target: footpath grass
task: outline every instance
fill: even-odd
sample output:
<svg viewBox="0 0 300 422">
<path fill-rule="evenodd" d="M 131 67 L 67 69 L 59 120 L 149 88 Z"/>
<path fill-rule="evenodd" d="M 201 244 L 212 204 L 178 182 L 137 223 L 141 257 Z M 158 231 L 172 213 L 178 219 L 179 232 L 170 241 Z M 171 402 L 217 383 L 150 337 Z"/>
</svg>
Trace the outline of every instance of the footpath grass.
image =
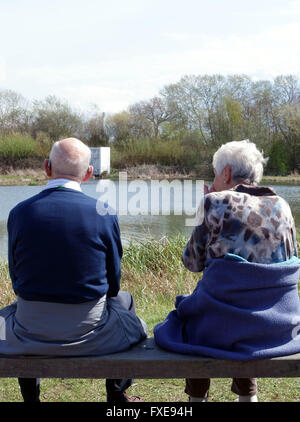
<svg viewBox="0 0 300 422">
<path fill-rule="evenodd" d="M 146 321 L 150 330 L 149 337 L 153 335 L 153 328 L 157 323 L 161 322 L 174 307 L 174 302 L 176 294 L 188 294 L 192 292 L 199 278 L 199 274 L 194 274 L 186 270 L 181 263 L 181 255 L 187 239 L 181 235 L 170 239 L 151 240 L 138 244 L 132 244 L 125 248 L 122 269 L 122 289 L 130 291 L 134 296 L 138 315 Z M 60 379 L 41 379 L 41 400 L 47 402 L 93 402 L 106 400 L 104 380 Z M 143 380 L 137 379 L 134 384 L 128 391 L 130 395 L 139 395 L 147 402 L 183 402 L 189 400 L 184 391 L 184 379 L 174 379 Z M 258 379 L 259 400 L 263 402 L 279 401 L 284 402 L 300 401 L 300 383 L 299 378 L 292 379 Z M 231 379 L 213 379 L 211 384 L 210 401 L 215 402 L 234 401 L 236 397 L 230 390 Z M 0 307 L 6 306 L 11 303 L 15 298 L 12 288 L 6 261 L 1 261 L 0 266 Z M 17 381 L 17 379 L 0 379 L 0 401 L 22 401 Z"/>
</svg>

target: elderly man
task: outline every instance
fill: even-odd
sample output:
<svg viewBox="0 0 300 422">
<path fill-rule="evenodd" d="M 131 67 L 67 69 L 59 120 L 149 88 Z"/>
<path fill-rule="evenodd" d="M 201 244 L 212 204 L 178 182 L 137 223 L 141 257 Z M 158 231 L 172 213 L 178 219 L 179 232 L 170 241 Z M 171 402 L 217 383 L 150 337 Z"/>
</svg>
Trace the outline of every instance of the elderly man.
<svg viewBox="0 0 300 422">
<path fill-rule="evenodd" d="M 14 290 L 18 298 L 17 302 L 0 311 L 0 354 L 65 356 L 84 355 L 98 355 L 121 351 L 142 340 L 146 335 L 146 325 L 135 315 L 133 299 L 129 293 L 119 292 L 120 284 L 120 265 L 122 250 L 117 216 L 109 212 L 105 215 L 99 215 L 96 210 L 97 200 L 82 193 L 81 182 L 86 181 L 91 177 L 93 169 L 90 163 L 90 149 L 77 139 L 69 138 L 55 143 L 51 151 L 50 159 L 46 159 L 44 164 L 46 173 L 50 180 L 40 193 L 17 205 L 10 213 L 8 223 L 9 247 L 9 268 Z M 131 385 L 131 380 L 106 380 L 107 400 L 117 402 L 135 401 L 139 399 L 126 396 L 125 389 Z M 20 386 L 24 401 L 39 401 L 39 381 L 35 379 L 19 379 Z"/>
</svg>

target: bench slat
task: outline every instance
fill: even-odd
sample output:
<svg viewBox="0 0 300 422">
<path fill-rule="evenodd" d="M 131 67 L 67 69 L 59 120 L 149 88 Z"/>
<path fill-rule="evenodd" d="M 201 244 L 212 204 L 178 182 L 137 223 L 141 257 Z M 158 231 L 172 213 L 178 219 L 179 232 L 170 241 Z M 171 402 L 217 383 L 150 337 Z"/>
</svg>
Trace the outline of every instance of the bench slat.
<svg viewBox="0 0 300 422">
<path fill-rule="evenodd" d="M 98 357 L 10 357 L 4 356 L 0 357 L 0 377 L 23 377 L 52 378 L 143 378 L 147 379 L 156 378 L 229 378 L 236 377 L 240 378 L 259 377 L 275 378 L 292 377 L 300 377 L 300 354 L 276 358 L 251 361 L 246 362 L 214 359 L 173 353 L 163 350 L 157 346 L 152 338 L 149 338 L 127 351 Z"/>
</svg>

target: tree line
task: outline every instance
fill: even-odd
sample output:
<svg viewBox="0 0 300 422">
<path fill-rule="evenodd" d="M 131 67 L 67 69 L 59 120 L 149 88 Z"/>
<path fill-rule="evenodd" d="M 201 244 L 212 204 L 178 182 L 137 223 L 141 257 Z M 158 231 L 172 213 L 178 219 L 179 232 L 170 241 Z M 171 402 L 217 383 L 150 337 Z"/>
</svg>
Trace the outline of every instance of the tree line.
<svg viewBox="0 0 300 422">
<path fill-rule="evenodd" d="M 197 151 L 207 159 L 223 143 L 233 140 L 250 139 L 269 156 L 267 171 L 273 174 L 284 174 L 300 171 L 300 88 L 299 79 L 293 75 L 281 75 L 272 80 L 255 80 L 246 75 L 236 75 L 224 76 L 216 75 L 188 75 L 181 78 L 178 82 L 164 86 L 157 96 L 147 100 L 136 102 L 123 111 L 111 114 L 107 114 L 95 106 L 86 112 L 80 112 L 64 101 L 50 95 L 43 100 L 30 102 L 20 94 L 9 90 L 0 90 L 0 136 L 6 136 L 12 133 L 26 134 L 31 136 L 40 143 L 49 144 L 56 140 L 66 136 L 76 136 L 91 146 L 111 145 L 115 150 L 123 151 L 130 145 L 141 145 L 145 142 L 155 145 L 174 141 L 188 151 Z"/>
</svg>

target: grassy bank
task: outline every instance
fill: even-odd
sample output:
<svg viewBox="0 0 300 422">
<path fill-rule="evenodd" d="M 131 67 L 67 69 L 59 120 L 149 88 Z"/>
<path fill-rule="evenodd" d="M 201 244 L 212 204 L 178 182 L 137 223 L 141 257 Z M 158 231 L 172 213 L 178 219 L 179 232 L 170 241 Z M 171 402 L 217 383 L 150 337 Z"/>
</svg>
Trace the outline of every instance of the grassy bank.
<svg viewBox="0 0 300 422">
<path fill-rule="evenodd" d="M 193 179 L 199 178 L 195 172 L 187 173 L 175 167 L 167 166 L 141 165 L 143 166 L 131 167 L 126 167 L 119 170 L 113 167 L 111 170 L 111 174 L 101 176 L 104 178 L 108 178 L 112 180 L 119 180 L 119 171 L 122 171 L 127 173 L 128 180 L 134 180 L 138 179 L 145 180 L 151 180 L 156 179 L 160 180 L 167 179 L 184 179 L 188 178 Z M 47 182 L 47 178 L 42 168 L 42 160 L 40 163 L 40 168 L 32 168 L 18 169 L 8 168 L 2 172 L 0 167 L 0 186 L 11 186 L 38 185 L 42 185 Z M 98 178 L 94 177 L 95 181 Z"/>
<path fill-rule="evenodd" d="M 12 169 L 8 170 L 5 174 L 0 174 L 0 186 L 19 186 L 28 185 L 26 186 L 35 185 L 41 185 L 45 184 L 48 180 L 45 173 L 42 169 L 38 169 L 30 168 L 31 169 L 16 170 Z"/>
<path fill-rule="evenodd" d="M 147 323 L 150 330 L 149 336 L 153 334 L 153 327 L 167 316 L 168 312 L 174 308 L 174 299 L 177 294 L 188 294 L 192 292 L 198 280 L 198 275 L 185 270 L 181 262 L 181 255 L 187 239 L 181 236 L 170 239 L 164 238 L 159 241 L 152 240 L 141 244 L 132 244 L 124 250 L 124 255 L 122 267 L 122 289 L 132 292 L 135 299 L 137 312 Z M 105 391 L 104 380 L 90 380 L 44 379 L 41 385 L 41 400 L 46 401 L 105 401 Z M 184 392 L 184 380 L 136 380 L 135 384 L 129 390 L 130 394 L 140 395 L 146 401 L 187 401 L 187 397 Z M 298 379 L 259 379 L 259 401 L 300 401 L 300 385 Z M 211 386 L 210 401 L 233 401 L 236 397 L 230 390 L 231 379 L 214 379 Z M 0 306 L 2 307 L 12 302 L 15 298 L 12 291 L 6 262 L 2 261 L 0 265 Z M 20 401 L 21 397 L 16 379 L 0 379 L 0 401 Z"/>
<path fill-rule="evenodd" d="M 144 164 L 139 166 L 129 167 L 125 167 L 122 169 L 111 168 L 111 175 L 103 175 L 103 177 L 118 181 L 120 171 L 126 172 L 129 180 L 134 180 L 138 179 L 143 180 L 152 180 L 156 179 L 160 180 L 167 179 L 195 179 L 208 181 L 213 179 L 206 171 L 206 164 L 196 170 L 186 171 L 180 168 L 172 166 L 167 166 Z M 37 166 L 31 168 L 17 169 L 11 167 L 4 169 L 0 167 L 0 186 L 44 185 L 47 181 L 46 176 L 42 168 L 44 160 L 40 159 Z M 261 185 L 279 184 L 284 185 L 300 185 L 300 175 L 291 175 L 287 176 L 265 176 L 262 180 Z"/>
<path fill-rule="evenodd" d="M 287 184 L 294 185 L 300 185 L 300 175 L 296 174 L 290 174 L 292 175 L 282 176 L 264 176 L 262 180 L 261 184 L 278 184 L 289 185 Z"/>
</svg>

